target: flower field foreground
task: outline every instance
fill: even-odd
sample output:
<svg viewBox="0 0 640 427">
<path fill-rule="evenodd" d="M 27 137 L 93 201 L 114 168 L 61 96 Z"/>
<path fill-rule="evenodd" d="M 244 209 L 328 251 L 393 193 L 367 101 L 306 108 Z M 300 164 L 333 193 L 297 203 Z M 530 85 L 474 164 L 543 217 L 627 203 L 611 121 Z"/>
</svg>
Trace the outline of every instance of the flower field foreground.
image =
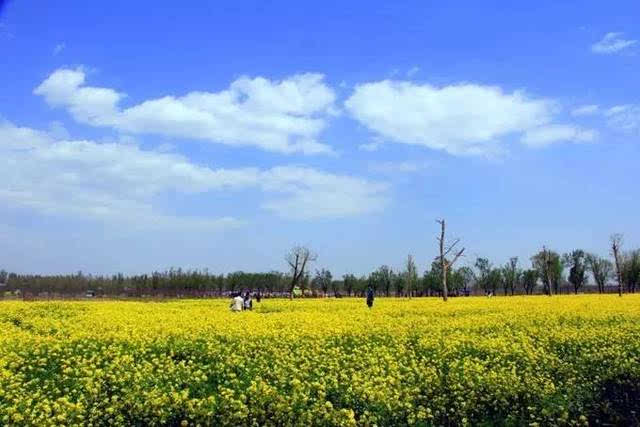
<svg viewBox="0 0 640 427">
<path fill-rule="evenodd" d="M 377 299 L 372 311 L 359 299 L 303 300 L 264 300 L 251 312 L 231 313 L 225 300 L 149 302 L 96 301 L 78 302 L 0 302 L 0 424 L 7 425 L 373 425 L 597 425 L 603 423 L 634 425 L 640 416 L 640 296 L 627 295 L 622 298 L 614 296 L 455 298 L 446 303 L 436 299 Z"/>
</svg>

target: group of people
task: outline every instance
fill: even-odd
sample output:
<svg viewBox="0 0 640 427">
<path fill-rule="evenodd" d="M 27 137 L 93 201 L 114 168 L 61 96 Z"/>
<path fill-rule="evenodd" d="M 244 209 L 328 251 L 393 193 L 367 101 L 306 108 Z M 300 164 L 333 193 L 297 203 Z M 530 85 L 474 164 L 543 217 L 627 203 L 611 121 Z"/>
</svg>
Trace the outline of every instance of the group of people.
<svg viewBox="0 0 640 427">
<path fill-rule="evenodd" d="M 237 312 L 247 310 L 252 310 L 253 306 L 253 301 L 250 292 L 246 291 L 244 295 L 240 292 L 236 293 L 233 297 L 230 306 L 230 310 L 233 312 Z M 366 293 L 366 303 L 369 308 L 372 308 L 375 296 L 375 292 L 371 286 L 369 286 Z M 257 303 L 261 302 L 260 301 L 260 295 L 259 293 L 255 295 Z"/>
<path fill-rule="evenodd" d="M 241 292 L 239 292 L 233 296 L 230 306 L 231 311 L 236 312 L 246 310 L 252 310 L 253 306 L 253 301 L 250 292 L 247 291 L 243 296 Z M 260 294 L 256 294 L 256 301 L 260 303 Z"/>
</svg>

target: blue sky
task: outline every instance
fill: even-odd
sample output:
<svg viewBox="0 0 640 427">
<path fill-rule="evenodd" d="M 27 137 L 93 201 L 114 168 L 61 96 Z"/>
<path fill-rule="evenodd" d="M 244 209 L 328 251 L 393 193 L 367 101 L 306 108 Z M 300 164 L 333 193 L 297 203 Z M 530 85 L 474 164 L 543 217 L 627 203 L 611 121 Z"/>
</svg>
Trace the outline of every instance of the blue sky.
<svg viewBox="0 0 640 427">
<path fill-rule="evenodd" d="M 0 268 L 26 272 L 143 272 L 177 266 L 222 272 L 285 269 L 284 254 L 292 245 L 306 244 L 319 254 L 316 267 L 329 267 L 335 274 L 366 273 L 384 263 L 399 268 L 410 252 L 424 270 L 435 254 L 436 218 L 446 217 L 453 237 L 460 237 L 468 253 L 465 264 L 483 255 L 498 263 L 519 255 L 522 266 L 529 266 L 529 257 L 544 244 L 561 252 L 579 248 L 606 255 L 610 233 L 622 232 L 628 249 L 640 245 L 638 171 L 640 124 L 640 35 L 638 2 L 539 2 L 530 6 L 501 3 L 458 2 L 445 7 L 432 3 L 321 2 L 314 6 L 295 2 L 114 2 L 105 3 L 8 1 L 0 10 L 0 82 L 0 179 Z"/>
</svg>

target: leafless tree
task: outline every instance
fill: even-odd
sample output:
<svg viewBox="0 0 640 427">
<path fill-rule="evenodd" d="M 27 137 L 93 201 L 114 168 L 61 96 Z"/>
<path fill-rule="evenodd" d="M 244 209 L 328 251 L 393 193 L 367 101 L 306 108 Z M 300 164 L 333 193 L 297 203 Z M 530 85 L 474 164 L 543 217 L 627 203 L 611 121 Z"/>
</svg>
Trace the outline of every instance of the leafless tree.
<svg viewBox="0 0 640 427">
<path fill-rule="evenodd" d="M 616 269 L 616 274 L 618 285 L 618 292 L 619 296 L 622 296 L 622 276 L 620 254 L 622 242 L 622 235 L 617 233 L 611 236 L 611 251 L 614 258 L 615 265 Z"/>
<path fill-rule="evenodd" d="M 305 271 L 309 263 L 317 260 L 317 254 L 311 252 L 307 247 L 301 246 L 295 246 L 290 252 L 285 255 L 285 259 L 291 269 L 290 297 L 292 300 L 294 289 L 301 281 L 304 277 Z"/>
<path fill-rule="evenodd" d="M 544 279 L 547 286 L 548 296 L 552 296 L 552 287 L 551 272 L 553 263 L 551 259 L 550 252 L 545 246 L 543 246 L 544 266 L 545 264 L 544 275 L 545 275 Z"/>
<path fill-rule="evenodd" d="M 460 239 L 456 239 L 452 244 L 448 245 L 445 242 L 445 220 L 441 219 L 435 221 L 440 224 L 441 228 L 440 236 L 437 239 L 439 243 L 439 260 L 441 268 L 443 296 L 443 300 L 447 301 L 448 297 L 447 278 L 447 272 L 463 254 L 465 247 L 455 253 L 452 260 L 448 261 L 446 258 L 448 254 L 452 252 L 457 244 L 459 243 Z"/>
<path fill-rule="evenodd" d="M 405 276 L 406 274 L 406 279 L 407 293 L 410 299 L 415 290 L 418 279 L 416 265 L 412 255 L 410 253 L 407 258 L 406 269 Z"/>
<path fill-rule="evenodd" d="M 587 254 L 586 259 L 593 277 L 597 285 L 599 293 L 605 293 L 605 287 L 609 278 L 612 276 L 613 267 L 610 261 L 604 258 L 594 254 Z"/>
</svg>

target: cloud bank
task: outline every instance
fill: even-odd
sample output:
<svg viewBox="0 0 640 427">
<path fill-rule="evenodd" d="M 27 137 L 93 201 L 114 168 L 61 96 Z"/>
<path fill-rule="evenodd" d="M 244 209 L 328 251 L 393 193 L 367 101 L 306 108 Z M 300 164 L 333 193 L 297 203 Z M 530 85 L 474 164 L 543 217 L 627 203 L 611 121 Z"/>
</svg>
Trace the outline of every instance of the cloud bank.
<svg viewBox="0 0 640 427">
<path fill-rule="evenodd" d="M 255 189 L 264 194 L 265 201 L 259 207 L 281 217 L 305 220 L 327 218 L 340 218 L 365 214 L 381 210 L 388 201 L 388 185 L 350 176 L 331 173 L 307 167 L 285 166 L 263 169 L 251 167 L 230 169 L 209 167 L 196 164 L 179 154 L 142 149 L 135 144 L 105 143 L 83 140 L 59 140 L 49 133 L 14 125 L 8 122 L 0 122 L 0 154 L 5 160 L 0 176 L 3 185 L 0 191 L 0 199 L 6 206 L 28 208 L 44 214 L 67 215 L 115 223 L 125 223 L 154 227 L 194 227 L 211 229 L 239 225 L 243 220 L 214 212 L 203 212 L 200 218 L 166 215 L 153 203 L 156 196 L 172 192 L 183 194 L 202 194 L 212 192 L 230 192 L 243 189 Z"/>
<path fill-rule="evenodd" d="M 395 81 L 385 80 L 356 86 L 354 93 L 345 103 L 347 111 L 358 121 L 381 138 L 398 143 L 419 145 L 438 150 L 443 150 L 454 155 L 490 155 L 501 151 L 501 145 L 508 136 L 521 136 L 524 143 L 530 145 L 546 145 L 552 142 L 587 140 L 589 131 L 574 127 L 575 132 L 567 132 L 568 126 L 553 123 L 557 109 L 556 103 L 546 99 L 533 98 L 519 91 L 508 93 L 498 87 L 473 84 L 463 84 L 440 87 L 406 81 Z M 563 133 L 558 131 L 558 126 L 565 126 Z"/>
<path fill-rule="evenodd" d="M 333 153 L 331 147 L 319 141 L 319 137 L 326 125 L 327 118 L 334 110 L 335 93 L 324 82 L 323 74 L 308 73 L 295 75 L 281 81 L 274 81 L 261 77 L 252 78 L 242 77 L 232 82 L 228 89 L 218 92 L 191 92 L 183 96 L 168 96 L 146 100 L 127 108 L 120 108 L 120 104 L 126 95 L 113 89 L 85 85 L 86 75 L 82 68 L 56 70 L 34 90 L 35 94 L 43 96 L 50 106 L 66 108 L 75 120 L 91 125 L 109 127 L 125 133 L 144 133 L 201 140 L 235 146 L 253 146 L 269 151 L 289 154 L 299 152 L 306 154 Z"/>
</svg>

